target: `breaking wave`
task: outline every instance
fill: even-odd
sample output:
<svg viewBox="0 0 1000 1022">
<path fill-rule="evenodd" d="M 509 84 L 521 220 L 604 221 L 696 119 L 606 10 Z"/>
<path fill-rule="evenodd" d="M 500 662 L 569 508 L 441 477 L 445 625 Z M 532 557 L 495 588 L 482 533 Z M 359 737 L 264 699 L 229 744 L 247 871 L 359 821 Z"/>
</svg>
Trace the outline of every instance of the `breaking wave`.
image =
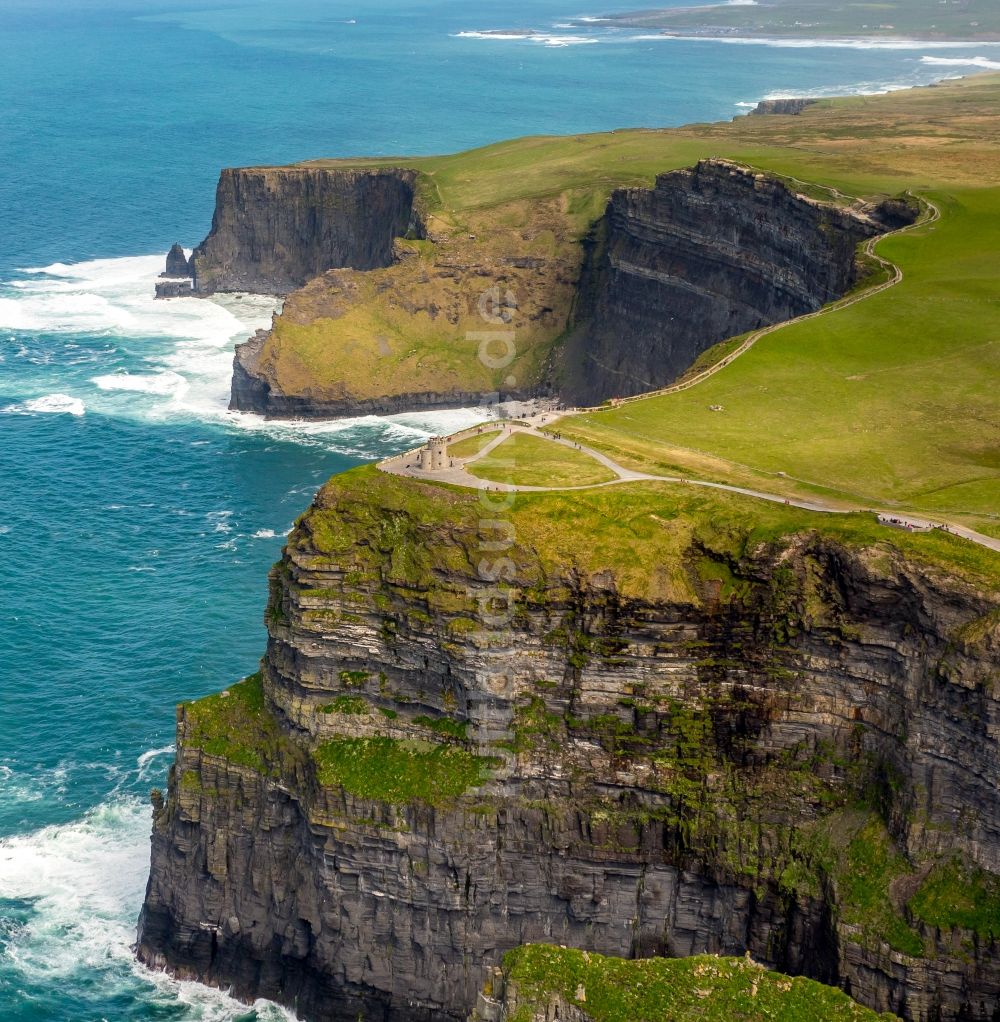
<svg viewBox="0 0 1000 1022">
<path fill-rule="evenodd" d="M 279 304 L 271 297 L 249 295 L 155 300 L 154 287 L 165 257 L 158 255 L 54 264 L 26 269 L 16 278 L 0 285 L 0 326 L 17 332 L 12 339 L 19 346 L 15 355 L 34 369 L 22 378 L 37 394 L 0 407 L 0 413 L 84 415 L 86 411 L 153 420 L 180 416 L 331 449 L 365 459 L 384 455 L 387 445 L 420 440 L 436 432 L 461 428 L 484 417 L 481 411 L 465 409 L 381 418 L 373 415 L 329 422 L 276 421 L 228 410 L 234 344 L 269 324 Z M 48 394 L 55 378 L 64 390 Z"/>
<path fill-rule="evenodd" d="M 85 404 L 81 399 L 67 395 L 57 393 L 27 400 L 22 403 L 10 405 L 0 409 L 0 413 L 28 415 L 37 414 L 68 414 L 74 416 L 83 416 L 86 411 Z"/>
<path fill-rule="evenodd" d="M 468 30 L 454 33 L 452 37 L 498 41 L 522 41 L 535 43 L 550 47 L 560 48 L 568 46 L 598 44 L 601 40 L 592 36 L 570 35 L 560 35 L 530 30 L 523 31 L 507 30 Z"/>
<path fill-rule="evenodd" d="M 923 64 L 944 67 L 971 67 L 988 70 L 1000 70 L 1000 61 L 992 60 L 980 56 L 955 58 L 945 58 L 929 56 L 924 56 L 920 58 Z"/>
<path fill-rule="evenodd" d="M 258 1002 L 251 1010 L 220 991 L 146 970 L 136 961 L 131 950 L 148 871 L 151 818 L 149 808 L 133 798 L 104 803 L 73 823 L 51 826 L 0 841 L 0 898 L 5 902 L 2 911 L 3 940 L 7 969 L 27 985 L 57 988 L 79 1008 L 80 1017 L 90 1017 L 94 999 L 113 990 L 116 1001 L 133 1003 L 143 1011 L 141 1017 L 159 1017 L 166 1011 L 174 1018 L 219 1022 L 253 1019 L 268 1022 L 294 1019 L 290 1013 L 268 1002 Z M 155 750 L 140 759 L 140 769 L 165 751 Z"/>
</svg>

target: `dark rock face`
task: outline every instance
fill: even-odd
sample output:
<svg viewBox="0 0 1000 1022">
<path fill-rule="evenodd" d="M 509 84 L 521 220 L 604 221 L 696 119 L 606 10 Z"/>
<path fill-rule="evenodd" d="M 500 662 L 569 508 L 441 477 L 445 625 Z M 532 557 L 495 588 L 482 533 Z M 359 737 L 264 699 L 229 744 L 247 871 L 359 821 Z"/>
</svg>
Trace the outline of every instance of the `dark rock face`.
<svg viewBox="0 0 1000 1022">
<path fill-rule="evenodd" d="M 564 355 L 563 392 L 566 399 L 582 405 L 645 392 L 672 382 L 706 349 L 726 338 L 814 311 L 847 292 L 856 281 L 855 250 L 859 242 L 886 228 L 875 219 L 797 196 L 778 180 L 723 161 L 703 161 L 693 169 L 660 175 L 653 190 L 629 189 L 614 192 L 605 217 L 591 240 L 591 252 L 581 282 L 575 321 Z"/>
<path fill-rule="evenodd" d="M 422 228 L 413 206 L 415 173 L 404 170 L 344 170 L 294 167 L 229 169 L 220 174 L 211 233 L 193 253 L 190 262 L 197 292 L 245 291 L 264 294 L 284 295 L 331 268 L 348 267 L 365 270 L 392 264 L 394 239 L 410 232 L 421 237 Z"/>
<path fill-rule="evenodd" d="M 189 297 L 194 294 L 191 280 L 165 280 L 159 281 L 155 284 L 155 297 L 158 299 L 164 299 L 182 297 Z"/>
<path fill-rule="evenodd" d="M 166 258 L 165 272 L 160 275 L 166 278 L 180 278 L 192 276 L 193 271 L 183 248 L 179 243 L 175 243 L 170 249 Z"/>
<path fill-rule="evenodd" d="M 753 115 L 797 115 L 816 103 L 815 99 L 799 98 L 783 98 L 785 99 L 763 100 L 749 113 Z"/>
<path fill-rule="evenodd" d="M 425 527 L 398 510 L 385 514 L 387 544 L 359 507 L 363 531 L 351 546 L 353 504 L 340 511 L 337 557 L 312 544 L 308 517 L 272 577 L 268 652 L 262 667 L 266 703 L 297 750 L 254 769 L 198 749 L 182 711 L 168 802 L 155 818 L 151 877 L 140 924 L 139 955 L 150 965 L 294 1006 L 310 1022 L 463 1020 L 472 1008 L 485 972 L 507 949 L 531 940 L 626 956 L 750 953 L 767 966 L 844 986 L 860 1002 L 916 1022 L 990 1022 L 1000 1008 L 1000 948 L 969 933 L 920 930 L 927 957 L 910 957 L 840 918 L 834 881 L 794 889 L 786 886 L 799 828 L 830 811 L 826 799 L 805 793 L 821 774 L 846 807 L 862 790 L 881 789 L 896 838 L 909 855 L 953 854 L 1000 872 L 1000 703 L 997 699 L 995 608 L 976 591 L 809 538 L 740 566 L 754 596 L 729 607 L 624 598 L 608 578 L 551 577 L 519 603 L 507 641 L 480 642 L 459 628 L 483 584 L 460 551 L 475 548 L 477 527 L 449 524 L 433 586 L 391 575 L 394 551 Z M 321 785 L 305 750 L 340 734 L 417 737 L 416 714 L 449 715 L 468 724 L 471 747 L 503 758 L 495 780 L 447 805 L 389 804 Z M 665 787 L 649 750 L 670 750 L 680 733 L 705 760 L 703 784 L 716 785 L 698 811 L 681 788 Z M 341 722 L 323 708 L 346 689 L 372 707 Z M 675 732 L 690 710 L 705 728 Z"/>
</svg>

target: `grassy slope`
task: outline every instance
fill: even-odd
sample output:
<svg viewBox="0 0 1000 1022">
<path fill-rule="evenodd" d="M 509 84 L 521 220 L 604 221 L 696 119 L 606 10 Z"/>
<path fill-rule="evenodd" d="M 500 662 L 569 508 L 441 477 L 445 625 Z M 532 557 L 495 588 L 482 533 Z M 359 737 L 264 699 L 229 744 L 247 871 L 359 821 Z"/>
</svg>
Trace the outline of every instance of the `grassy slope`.
<svg viewBox="0 0 1000 1022">
<path fill-rule="evenodd" d="M 700 956 L 684 959 L 658 959 L 628 960 L 544 945 L 526 945 L 505 956 L 505 966 L 521 1001 L 510 1022 L 529 1022 L 537 1015 L 544 1018 L 552 992 L 571 1004 L 576 1004 L 597 1022 L 756 1022 L 766 1019 L 776 1022 L 812 1022 L 817 1019 L 844 1022 L 863 1022 L 896 1019 L 890 1014 L 880 1015 L 855 1003 L 843 992 L 800 977 L 793 978 L 765 970 L 751 960 Z"/>
<path fill-rule="evenodd" d="M 939 531 L 923 534 L 884 529 L 869 514 L 828 515 L 712 490 L 645 481 L 583 491 L 517 494 L 512 506 L 499 516 L 512 522 L 519 546 L 531 551 L 531 560 L 547 575 L 557 578 L 574 569 L 585 576 L 611 570 L 623 595 L 654 599 L 694 600 L 692 574 L 696 545 L 733 560 L 759 545 L 810 531 L 854 547 L 871 548 L 874 564 L 882 553 L 894 548 L 916 564 L 945 569 L 987 590 L 1000 591 L 1000 555 Z M 484 511 L 477 492 L 389 476 L 368 465 L 334 477 L 320 493 L 321 509 L 309 513 L 310 530 L 319 549 L 348 563 L 365 552 L 358 542 L 358 529 L 371 530 L 365 544 L 390 544 L 400 581 L 429 589 L 440 585 L 440 571 L 454 570 L 454 556 L 465 566 L 467 554 L 456 547 L 463 535 L 475 537 Z M 381 529 L 395 529 L 400 515 L 421 525 L 418 533 L 381 537 Z M 527 574 L 517 584 L 532 586 L 539 579 Z"/>
<path fill-rule="evenodd" d="M 579 486 L 596 484 L 612 480 L 616 475 L 588 455 L 529 434 L 514 434 L 481 459 L 467 465 L 469 473 L 478 477 L 519 485 Z"/>
<path fill-rule="evenodd" d="M 497 434 L 493 431 L 470 436 L 448 446 L 448 456 L 459 458 L 468 458 L 476 454 L 486 445 L 496 439 Z"/>
</svg>

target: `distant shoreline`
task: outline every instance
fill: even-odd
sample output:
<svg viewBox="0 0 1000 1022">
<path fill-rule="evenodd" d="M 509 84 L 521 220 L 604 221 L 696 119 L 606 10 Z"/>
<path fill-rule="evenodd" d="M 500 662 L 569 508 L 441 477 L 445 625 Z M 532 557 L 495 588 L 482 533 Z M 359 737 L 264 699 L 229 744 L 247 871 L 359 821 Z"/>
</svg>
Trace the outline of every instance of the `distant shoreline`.
<svg viewBox="0 0 1000 1022">
<path fill-rule="evenodd" d="M 934 35 L 922 36 L 918 34 L 901 36 L 877 34 L 806 34 L 771 32 L 767 34 L 753 33 L 738 29 L 726 30 L 711 28 L 680 28 L 675 31 L 664 28 L 654 31 L 652 26 L 620 22 L 620 26 L 648 30 L 650 39 L 659 37 L 681 41 L 702 41 L 809 47 L 834 46 L 865 48 L 962 48 L 981 45 L 1000 47 L 1000 33 L 990 33 L 970 38 L 962 38 Z"/>
<path fill-rule="evenodd" d="M 606 27 L 658 31 L 669 36 L 690 39 L 739 40 L 755 41 L 766 38 L 793 44 L 796 40 L 821 46 L 826 41 L 861 44 L 906 44 L 963 46 L 1000 43 L 1000 17 L 991 9 L 942 7 L 936 0 L 888 0 L 877 8 L 862 9 L 834 0 L 826 7 L 813 0 L 770 0 L 766 4 L 753 0 L 730 0 L 724 2 L 669 8 L 652 8 L 610 15 L 597 19 L 570 19 L 577 25 L 600 23 Z"/>
</svg>

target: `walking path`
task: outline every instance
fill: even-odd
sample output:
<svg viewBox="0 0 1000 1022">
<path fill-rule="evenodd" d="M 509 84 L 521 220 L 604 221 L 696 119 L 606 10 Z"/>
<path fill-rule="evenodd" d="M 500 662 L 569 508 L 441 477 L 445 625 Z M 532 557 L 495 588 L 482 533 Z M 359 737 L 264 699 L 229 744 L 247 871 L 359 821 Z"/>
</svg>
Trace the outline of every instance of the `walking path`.
<svg viewBox="0 0 1000 1022">
<path fill-rule="evenodd" d="M 382 461 L 377 465 L 380 470 L 394 475 L 450 484 L 477 490 L 504 492 L 567 492 L 596 489 L 634 482 L 658 482 L 700 487 L 734 493 L 815 512 L 837 514 L 864 512 L 875 513 L 882 525 L 912 531 L 927 531 L 941 529 L 1000 553 L 1000 540 L 951 523 L 946 524 L 892 510 L 860 506 L 836 506 L 820 501 L 786 496 L 718 482 L 644 473 L 626 468 L 608 456 L 588 446 L 553 435 L 541 427 L 552 413 L 540 413 L 528 419 L 507 423 L 495 423 L 464 430 L 448 438 L 448 447 L 469 437 L 495 431 L 497 435 L 473 455 L 463 458 L 450 458 L 449 467 L 434 471 L 420 469 L 416 450 Z M 516 433 L 525 433 L 585 454 L 614 473 L 616 478 L 602 483 L 573 486 L 540 486 L 498 482 L 479 478 L 468 471 L 469 465 L 485 457 Z"/>
</svg>

